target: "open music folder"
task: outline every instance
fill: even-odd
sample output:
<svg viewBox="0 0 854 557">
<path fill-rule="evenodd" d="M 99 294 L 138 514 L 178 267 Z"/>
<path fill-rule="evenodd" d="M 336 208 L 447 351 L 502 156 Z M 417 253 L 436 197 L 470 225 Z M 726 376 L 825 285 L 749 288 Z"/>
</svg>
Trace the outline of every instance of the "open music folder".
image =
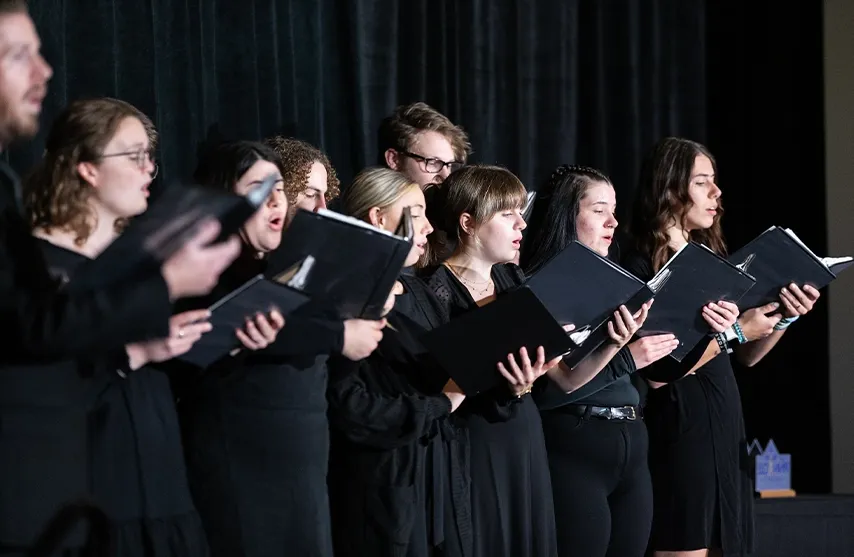
<svg viewBox="0 0 854 557">
<path fill-rule="evenodd" d="M 671 270 L 669 278 L 657 292 L 654 305 L 637 336 L 673 333 L 679 341 L 679 345 L 669 356 L 680 362 L 710 331 L 710 327 L 702 316 L 702 307 L 711 302 L 726 301 L 738 304 L 755 283 L 755 279 L 733 264 L 711 251 L 708 247 L 691 241 L 677 252 L 662 268 Z"/>
<path fill-rule="evenodd" d="M 578 241 L 574 241 L 527 281 L 527 286 L 532 289 L 560 325 L 572 324 L 576 327 L 569 335 L 575 345 L 572 351 L 564 359 L 564 365 L 574 368 L 608 339 L 607 324 L 622 304 L 633 314 L 640 310 L 643 304 L 652 299 L 669 278 L 671 270 L 665 267 L 649 281 L 645 283 L 609 259 L 602 256 Z"/>
<path fill-rule="evenodd" d="M 808 248 L 790 229 L 772 226 L 728 258 L 730 262 L 740 267 L 756 279 L 756 285 L 741 299 L 740 308 L 743 311 L 778 301 L 780 292 L 783 287 L 794 283 L 801 287 L 808 284 L 819 290 L 827 286 L 844 270 L 853 264 L 853 257 L 821 258 Z"/>
<path fill-rule="evenodd" d="M 206 368 L 215 362 L 239 350 L 241 346 L 236 335 L 236 329 L 243 327 L 247 318 L 277 310 L 286 318 L 296 310 L 305 306 L 310 298 L 300 290 L 311 269 L 313 261 L 309 257 L 302 265 L 271 280 L 262 274 L 257 275 L 209 307 L 212 330 L 202 336 L 188 352 L 177 358 L 202 368 Z"/>
<path fill-rule="evenodd" d="M 313 261 L 311 270 L 301 290 L 312 299 L 311 304 L 331 312 L 343 319 L 355 318 L 378 319 L 382 317 L 383 307 L 401 271 L 412 246 L 413 233 L 411 216 L 407 207 L 395 233 L 379 229 L 359 220 L 327 210 L 316 212 L 298 211 L 283 237 L 281 247 L 271 255 L 271 269 L 290 269 L 311 257 Z"/>
<path fill-rule="evenodd" d="M 141 215 L 134 218 L 120 236 L 95 258 L 81 264 L 74 277 L 66 286 L 70 291 L 93 291 L 122 280 L 159 268 L 161 264 L 182 248 L 195 233 L 202 222 L 210 217 L 219 220 L 222 229 L 217 241 L 222 241 L 234 234 L 257 210 L 268 198 L 278 179 L 276 175 L 270 175 L 250 190 L 245 196 L 213 188 L 175 184 L 169 188 Z"/>
<path fill-rule="evenodd" d="M 426 334 L 421 340 L 466 394 L 491 388 L 504 380 L 496 368 L 498 361 L 505 362 L 509 353 L 516 355 L 521 347 L 525 346 L 533 359 L 537 346 L 543 346 L 547 360 L 564 355 L 564 364 L 574 368 L 607 340 L 607 322 L 622 304 L 634 313 L 666 282 L 670 271 L 663 271 L 646 284 L 617 265 L 578 242 L 573 242 L 519 287 L 498 296 L 493 302 L 454 319 L 449 323 Z M 577 329 L 568 334 L 562 328 L 572 323 Z"/>
</svg>

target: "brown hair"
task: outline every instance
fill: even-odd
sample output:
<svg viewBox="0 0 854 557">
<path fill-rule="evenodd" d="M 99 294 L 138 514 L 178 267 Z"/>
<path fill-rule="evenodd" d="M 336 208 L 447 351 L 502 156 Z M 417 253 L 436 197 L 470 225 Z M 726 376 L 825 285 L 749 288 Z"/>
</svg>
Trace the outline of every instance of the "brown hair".
<svg viewBox="0 0 854 557">
<path fill-rule="evenodd" d="M 144 125 L 149 137 L 151 151 L 156 143 L 156 130 L 150 119 L 135 107 L 123 101 L 111 98 L 98 98 L 73 101 L 55 119 L 49 131 L 42 160 L 25 180 L 24 191 L 26 209 L 31 225 L 35 228 L 69 230 L 75 234 L 75 243 L 80 246 L 84 244 L 97 224 L 96 217 L 88 203 L 93 193 L 92 186 L 79 175 L 77 167 L 80 162 L 94 162 L 103 154 L 103 150 L 114 136 L 121 123 L 127 118 L 136 118 Z M 126 219 L 117 219 L 116 230 L 121 230 L 126 223 Z"/>
<path fill-rule="evenodd" d="M 19 13 L 28 13 L 28 5 L 26 0 L 0 0 L 0 15 Z"/>
<path fill-rule="evenodd" d="M 380 164 L 385 165 L 385 152 L 389 149 L 400 151 L 409 151 L 418 134 L 424 131 L 434 131 L 443 135 L 450 143 L 456 158 L 459 162 L 466 162 L 468 157 L 473 151 L 467 134 L 461 127 L 456 125 L 446 116 L 424 102 L 417 102 L 411 104 L 398 106 L 393 112 L 381 122 L 378 132 L 378 143 Z"/>
<path fill-rule="evenodd" d="M 456 248 L 463 234 L 460 224 L 460 217 L 467 212 L 472 218 L 476 227 L 488 222 L 494 215 L 502 211 L 521 208 L 525 205 L 527 197 L 526 189 L 518 177 L 504 167 L 485 165 L 470 165 L 450 174 L 441 187 L 431 186 L 424 191 L 428 199 L 428 208 L 427 215 L 435 230 L 428 238 L 433 256 L 429 264 L 437 264 L 451 255 Z"/>
<path fill-rule="evenodd" d="M 327 173 L 327 191 L 324 198 L 328 202 L 336 198 L 340 192 L 340 183 L 334 168 L 325 153 L 307 142 L 298 139 L 275 136 L 264 140 L 264 143 L 275 151 L 280 160 L 280 164 L 286 196 L 290 206 L 294 207 L 299 194 L 305 191 L 312 164 L 317 161 L 323 165 Z"/>
<path fill-rule="evenodd" d="M 630 233 L 639 252 L 651 259 L 653 269 L 656 273 L 675 252 L 670 248 L 667 230 L 675 221 L 684 227 L 688 210 L 693 206 L 689 192 L 692 173 L 696 157 L 700 155 L 707 156 L 716 172 L 715 159 L 706 147 L 699 143 L 684 138 L 668 137 L 657 143 L 642 165 L 639 182 L 629 226 Z M 721 256 L 727 253 L 720 223 L 724 208 L 718 198 L 718 210 L 712 226 L 708 229 L 691 231 L 689 239 L 705 245 Z"/>
</svg>

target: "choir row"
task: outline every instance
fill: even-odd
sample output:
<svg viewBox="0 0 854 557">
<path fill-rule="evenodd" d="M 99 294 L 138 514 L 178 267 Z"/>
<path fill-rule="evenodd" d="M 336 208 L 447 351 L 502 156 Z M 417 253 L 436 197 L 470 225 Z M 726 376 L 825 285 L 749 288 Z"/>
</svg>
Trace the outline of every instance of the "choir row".
<svg viewBox="0 0 854 557">
<path fill-rule="evenodd" d="M 147 211 L 157 133 L 153 121 L 126 101 L 100 98 L 74 101 L 51 124 L 42 159 L 20 185 L 12 170 L 3 168 L 0 310 L 7 326 L 0 379 L 0 555 L 31 555 L 46 541 L 62 546 L 63 555 L 93 555 L 103 541 L 97 528 L 44 532 L 52 516 L 67 504 L 87 500 L 108 520 L 106 555 L 135 556 L 507 556 L 609 556 L 743 554 L 752 549 L 752 497 L 740 400 L 728 352 L 752 366 L 770 351 L 793 322 L 811 310 L 820 294 L 812 287 L 786 286 L 775 305 L 742 309 L 725 300 L 696 309 L 711 330 L 707 339 L 680 362 L 667 357 L 680 341 L 670 334 L 636 337 L 654 302 L 634 314 L 621 307 L 608 325 L 608 341 L 576 367 L 522 349 L 495 364 L 504 381 L 497 388 L 468 397 L 419 343 L 422 335 L 516 287 L 576 239 L 604 257 L 615 257 L 616 191 L 606 174 L 587 166 L 561 165 L 540 188 L 531 207 L 521 180 L 504 167 L 468 164 L 471 147 L 466 132 L 424 102 L 399 107 L 380 124 L 379 166 L 366 168 L 342 189 L 329 158 L 317 147 L 293 138 L 229 141 L 206 149 L 191 180 L 204 187 L 244 194 L 272 173 L 278 181 L 269 198 L 230 241 L 212 245 L 218 224 L 205 227 L 160 269 L 89 296 L 74 296 L 61 288 L 80 264 L 98 255 L 121 234 L 129 220 Z M 234 334 L 242 349 L 202 370 L 177 360 L 211 329 L 207 307 L 259 273 L 268 273 L 297 210 L 318 211 L 335 199 L 335 210 L 390 233 L 397 230 L 406 209 L 413 223 L 413 245 L 381 320 L 335 319 L 326 314 L 253 314 Z M 704 146 L 682 138 L 665 138 L 650 151 L 639 178 L 621 266 L 647 281 L 685 244 L 695 240 L 724 255 L 721 196 L 714 158 Z M 51 70 L 39 53 L 38 38 L 22 1 L 0 0 L 0 145 L 34 136 Z"/>
</svg>

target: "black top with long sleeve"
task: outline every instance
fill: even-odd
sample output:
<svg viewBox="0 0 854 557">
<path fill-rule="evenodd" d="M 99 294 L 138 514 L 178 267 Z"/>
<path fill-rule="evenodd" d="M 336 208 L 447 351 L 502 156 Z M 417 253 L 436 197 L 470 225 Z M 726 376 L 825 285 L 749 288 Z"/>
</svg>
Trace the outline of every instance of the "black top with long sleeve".
<svg viewBox="0 0 854 557">
<path fill-rule="evenodd" d="M 85 356 L 113 348 L 120 348 L 127 343 L 167 336 L 171 305 L 166 284 L 159 272 L 153 272 L 97 292 L 73 296 L 63 292 L 49 274 L 43 257 L 22 214 L 20 184 L 17 175 L 6 165 L 0 162 L 0 320 L 4 325 L 0 364 L 31 363 L 36 360 L 47 362 L 69 357 Z"/>
<path fill-rule="evenodd" d="M 624 347 L 615 356 L 594 378 L 578 389 L 570 393 L 565 393 L 553 382 L 546 376 L 538 380 L 533 394 L 538 407 L 542 410 L 553 409 L 568 404 L 578 404 L 607 407 L 630 406 L 637 406 L 639 402 L 639 395 L 637 390 L 631 382 L 631 374 L 636 371 L 635 362 L 628 348 Z"/>
<path fill-rule="evenodd" d="M 182 386 L 179 405 L 191 491 L 209 538 L 212 556 L 259 557 L 269 555 L 309 555 L 315 557 L 330 557 L 332 553 L 327 484 L 329 441 L 326 395 L 328 355 L 343 349 L 343 324 L 316 318 L 289 316 L 275 343 L 257 353 L 245 349 L 195 375 L 191 383 Z M 197 307 L 206 307 L 267 268 L 263 261 L 243 258 L 238 259 L 223 275 L 215 291 L 205 300 L 196 300 Z"/>
<path fill-rule="evenodd" d="M 489 391 L 467 398 L 453 416 L 451 420 L 468 430 L 470 447 L 473 540 L 475 557 L 541 557 L 557 555 L 554 509 L 548 462 L 540 415 L 532 397 L 515 398 L 505 384 Z M 445 307 L 451 318 L 476 309 L 477 305 L 468 291 L 445 265 L 422 270 L 423 277 Z M 491 271 L 497 295 L 523 284 L 524 276 L 516 265 L 495 265 Z"/>
<path fill-rule="evenodd" d="M 359 362 L 338 358 L 330 362 L 329 411 L 332 439 L 329 485 L 337 556 L 400 555 L 427 557 L 440 548 L 443 555 L 468 555 L 460 549 L 470 537 L 464 434 L 448 423 L 451 407 L 450 401 L 441 391 L 448 378 L 419 343 L 418 336 L 446 321 L 440 304 L 416 277 L 404 276 L 405 293 L 397 297 L 395 308 L 388 317 L 389 323 L 379 347 L 371 356 Z"/>
</svg>

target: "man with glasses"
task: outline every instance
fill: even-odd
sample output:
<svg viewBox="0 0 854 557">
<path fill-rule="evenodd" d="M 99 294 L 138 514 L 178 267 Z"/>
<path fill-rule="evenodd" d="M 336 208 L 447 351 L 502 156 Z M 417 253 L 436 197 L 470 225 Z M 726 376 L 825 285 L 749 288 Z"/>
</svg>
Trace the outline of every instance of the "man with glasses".
<svg viewBox="0 0 854 557">
<path fill-rule="evenodd" d="M 471 146 L 466 132 L 441 113 L 425 103 L 418 102 L 407 105 L 398 106 L 393 113 L 382 121 L 378 133 L 378 146 L 382 165 L 401 172 L 425 189 L 432 184 L 441 184 L 448 175 L 463 166 L 471 152 Z"/>
</svg>

